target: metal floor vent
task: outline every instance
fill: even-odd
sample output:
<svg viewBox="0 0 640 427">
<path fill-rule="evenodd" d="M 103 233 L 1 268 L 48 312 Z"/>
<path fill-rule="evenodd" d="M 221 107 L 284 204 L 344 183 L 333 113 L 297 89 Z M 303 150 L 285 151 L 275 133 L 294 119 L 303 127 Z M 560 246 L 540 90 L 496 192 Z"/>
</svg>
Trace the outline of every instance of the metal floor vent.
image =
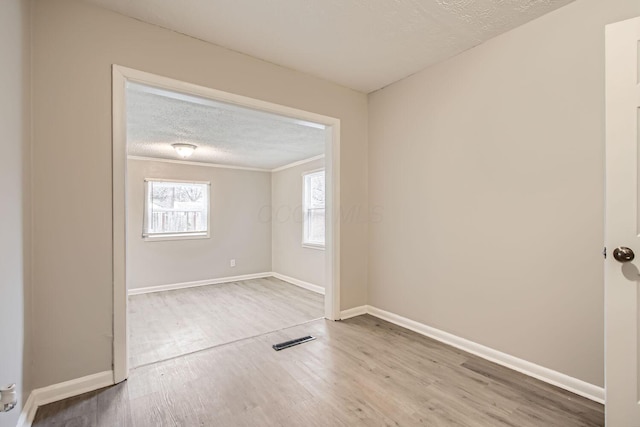
<svg viewBox="0 0 640 427">
<path fill-rule="evenodd" d="M 309 341 L 315 340 L 316 338 L 312 336 L 307 336 L 303 337 L 284 342 L 283 343 L 275 344 L 272 346 L 274 350 L 278 351 L 297 345 L 305 343 Z"/>
</svg>

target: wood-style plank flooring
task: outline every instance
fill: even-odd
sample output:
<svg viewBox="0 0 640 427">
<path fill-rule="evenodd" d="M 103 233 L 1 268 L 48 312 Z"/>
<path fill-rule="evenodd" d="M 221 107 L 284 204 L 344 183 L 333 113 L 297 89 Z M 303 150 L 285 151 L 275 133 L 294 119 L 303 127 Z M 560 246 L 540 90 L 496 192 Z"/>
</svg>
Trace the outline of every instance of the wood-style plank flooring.
<svg viewBox="0 0 640 427">
<path fill-rule="evenodd" d="M 129 358 L 131 367 L 137 367 L 215 346 L 281 329 L 323 317 L 324 313 L 324 296 L 271 277 L 263 279 L 258 279 L 138 295 L 129 297 Z"/>
<path fill-rule="evenodd" d="M 323 319 L 132 370 L 128 382 L 45 406 L 38 410 L 34 426 L 382 426 L 490 426 L 545 427 L 600 426 L 604 425 L 603 406 L 368 315 L 334 323 Z M 272 344 L 308 334 L 316 336 L 317 340 L 278 352 L 271 349 Z"/>
</svg>

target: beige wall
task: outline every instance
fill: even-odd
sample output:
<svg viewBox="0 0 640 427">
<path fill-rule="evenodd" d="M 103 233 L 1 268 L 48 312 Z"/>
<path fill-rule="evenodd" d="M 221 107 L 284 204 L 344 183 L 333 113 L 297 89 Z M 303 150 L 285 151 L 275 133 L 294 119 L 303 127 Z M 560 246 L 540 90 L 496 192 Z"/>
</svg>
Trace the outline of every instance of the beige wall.
<svg viewBox="0 0 640 427">
<path fill-rule="evenodd" d="M 334 117 L 341 119 L 341 204 L 346 207 L 367 205 L 367 100 L 365 95 L 310 76 L 283 68 L 74 0 L 35 0 L 33 15 L 33 74 L 34 150 L 33 154 L 34 228 L 34 386 L 40 387 L 111 369 L 112 350 L 111 101 L 111 64 L 117 64 L 217 89 Z M 367 264 L 366 249 L 368 235 L 365 223 L 353 221 L 342 225 L 342 243 L 341 299 L 343 309 L 363 304 L 366 299 Z"/>
<path fill-rule="evenodd" d="M 128 160 L 128 191 L 127 282 L 129 289 L 204 280 L 271 271 L 271 221 L 259 214 L 269 207 L 271 202 L 271 173 L 150 161 Z M 204 239 L 157 241 L 145 241 L 142 237 L 145 193 L 144 178 L 152 178 L 201 181 L 210 181 L 210 238 Z M 236 267 L 230 267 L 230 259 L 236 259 Z"/>
<path fill-rule="evenodd" d="M 272 235 L 273 271 L 287 276 L 320 286 L 325 287 L 325 251 L 321 250 L 302 247 L 303 232 L 302 217 L 302 174 L 306 172 L 324 168 L 324 159 L 314 161 L 273 173 L 272 180 Z"/>
<path fill-rule="evenodd" d="M 29 241 L 29 172 L 30 116 L 29 112 L 30 34 L 29 2 L 21 0 L 5 0 L 0 3 L 0 57 L 4 63 L 0 70 L 0 128 L 2 132 L 0 163 L 0 179 L 3 189 L 0 207 L 0 323 L 0 385 L 17 383 L 19 397 L 19 406 L 8 413 L 0 413 L 0 427 L 16 426 L 24 400 L 29 392 L 29 378 L 27 378 L 29 366 L 29 338 L 28 334 L 29 318 Z"/>
<path fill-rule="evenodd" d="M 604 75 L 604 25 L 640 14 L 640 3 L 636 0 L 580 0 L 458 56 L 370 95 L 369 110 L 369 184 L 371 205 L 383 207 L 383 220 L 370 226 L 369 303 L 373 305 L 597 385 L 603 386 L 603 291 Z"/>
<path fill-rule="evenodd" d="M 602 290 L 603 186 L 604 24 L 640 15 L 640 4 L 635 0 L 580 0 L 436 66 L 394 84 L 369 96 L 369 119 L 366 95 L 73 0 L 35 0 L 33 15 L 33 329 L 34 387 L 39 387 L 110 369 L 112 360 L 111 129 L 111 67 L 113 63 L 341 119 L 342 310 L 365 302 L 598 385 L 603 385 L 603 294 Z M 14 117 L 25 75 L 12 68 L 4 68 L 9 90 L 1 103 L 18 142 L 25 116 Z M 17 141 L 2 158 L 3 178 L 22 184 Z M 15 0 L 2 6 L 3 31 L 20 34 Z M 14 231 L 23 213 L 11 211 L 12 224 L 3 251 L 20 241 Z M 14 43 L 2 43 L 4 57 L 19 57 Z M 21 286 L 2 284 L 13 292 L 11 306 L 17 306 Z M 382 215 L 367 230 L 366 213 L 372 209 Z M 14 263 L 3 277 L 20 278 Z"/>
</svg>

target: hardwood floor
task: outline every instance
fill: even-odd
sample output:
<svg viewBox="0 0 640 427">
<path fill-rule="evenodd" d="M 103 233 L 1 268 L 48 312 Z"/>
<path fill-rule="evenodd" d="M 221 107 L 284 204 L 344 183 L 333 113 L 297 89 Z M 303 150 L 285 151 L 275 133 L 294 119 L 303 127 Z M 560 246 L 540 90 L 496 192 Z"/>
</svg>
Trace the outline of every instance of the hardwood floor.
<svg viewBox="0 0 640 427">
<path fill-rule="evenodd" d="M 266 333 L 323 317 L 324 313 L 324 296 L 271 277 L 266 278 L 138 295 L 129 297 L 129 354 L 130 366 L 137 367 L 226 343 Z"/>
<path fill-rule="evenodd" d="M 412 426 L 542 426 L 546 427 L 599 426 L 604 425 L 603 406 L 389 323 L 366 315 L 339 322 L 320 320 L 217 347 L 133 370 L 128 381 L 115 386 L 44 406 L 38 410 L 34 426 Z M 316 336 L 316 340 L 278 352 L 271 349 L 272 344 L 308 334 Z"/>
</svg>

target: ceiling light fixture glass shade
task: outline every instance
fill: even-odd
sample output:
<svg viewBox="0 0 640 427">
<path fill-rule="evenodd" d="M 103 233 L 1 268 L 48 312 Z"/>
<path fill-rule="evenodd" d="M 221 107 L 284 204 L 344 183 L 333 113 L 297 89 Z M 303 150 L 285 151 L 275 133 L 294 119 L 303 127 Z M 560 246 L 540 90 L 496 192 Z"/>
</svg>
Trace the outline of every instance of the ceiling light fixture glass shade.
<svg viewBox="0 0 640 427">
<path fill-rule="evenodd" d="M 175 150 L 181 157 L 185 159 L 191 156 L 197 147 L 196 145 L 183 143 L 174 143 L 176 144 L 172 144 L 172 146 Z"/>
</svg>

